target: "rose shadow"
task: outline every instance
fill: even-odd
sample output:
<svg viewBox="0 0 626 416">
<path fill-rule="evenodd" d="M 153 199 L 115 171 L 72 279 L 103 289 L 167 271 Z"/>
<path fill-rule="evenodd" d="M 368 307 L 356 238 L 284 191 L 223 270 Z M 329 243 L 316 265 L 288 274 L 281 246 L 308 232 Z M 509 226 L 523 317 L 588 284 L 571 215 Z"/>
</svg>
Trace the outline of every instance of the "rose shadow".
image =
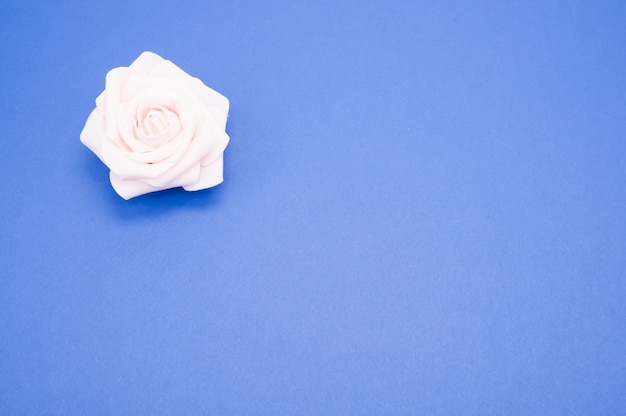
<svg viewBox="0 0 626 416">
<path fill-rule="evenodd" d="M 228 186 L 226 182 L 215 187 L 204 190 L 189 192 L 181 188 L 174 188 L 143 195 L 127 200 L 120 197 L 113 189 L 109 181 L 109 169 L 97 158 L 92 155 L 85 155 L 85 168 L 86 174 L 93 183 L 94 192 L 98 193 L 102 211 L 113 212 L 118 219 L 124 222 L 128 221 L 147 220 L 161 217 L 182 210 L 209 210 L 217 207 Z"/>
<path fill-rule="evenodd" d="M 116 203 L 116 211 L 121 220 L 131 220 L 135 218 L 148 218 L 161 216 L 173 211 L 188 209 L 196 210 L 203 209 L 210 209 L 218 204 L 220 198 L 223 193 L 222 183 L 218 186 L 204 190 L 189 192 L 181 188 L 175 188 L 147 194 L 127 200 L 121 199 L 120 203 Z"/>
</svg>

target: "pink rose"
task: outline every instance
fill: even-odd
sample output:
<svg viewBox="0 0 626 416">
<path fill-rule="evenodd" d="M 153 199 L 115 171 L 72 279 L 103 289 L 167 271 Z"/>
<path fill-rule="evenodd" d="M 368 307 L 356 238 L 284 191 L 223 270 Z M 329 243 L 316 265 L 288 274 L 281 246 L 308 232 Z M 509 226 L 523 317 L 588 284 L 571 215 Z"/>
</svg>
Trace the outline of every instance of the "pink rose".
<svg viewBox="0 0 626 416">
<path fill-rule="evenodd" d="M 229 106 L 228 99 L 205 85 L 200 80 L 189 75 L 172 63 L 151 52 L 143 52 L 130 66 L 112 69 L 107 75 L 105 89 L 96 99 L 96 107 L 90 115 L 80 135 L 81 142 L 94 152 L 110 170 L 110 181 L 116 192 L 125 199 L 160 190 L 181 186 L 188 191 L 200 190 L 215 186 L 223 181 L 223 152 L 230 139 L 225 130 Z"/>
</svg>

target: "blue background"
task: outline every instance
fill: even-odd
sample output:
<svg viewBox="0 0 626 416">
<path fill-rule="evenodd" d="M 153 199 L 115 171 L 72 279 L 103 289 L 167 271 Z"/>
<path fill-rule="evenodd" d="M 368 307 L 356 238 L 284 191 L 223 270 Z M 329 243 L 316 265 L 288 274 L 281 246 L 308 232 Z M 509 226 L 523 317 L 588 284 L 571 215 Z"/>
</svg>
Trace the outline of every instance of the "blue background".
<svg viewBox="0 0 626 416">
<path fill-rule="evenodd" d="M 233 414 L 442 415 L 626 414 L 626 3 L 622 1 L 428 2 L 400 1 L 246 1 L 24 2 L 0 1 L 0 119 L 2 146 L 0 169 L 0 414 L 43 415 Z M 173 189 L 124 202 L 110 187 L 107 169 L 78 139 L 109 69 L 130 64 L 144 50 L 155 51 L 231 99 L 224 184 L 195 194 Z"/>
</svg>

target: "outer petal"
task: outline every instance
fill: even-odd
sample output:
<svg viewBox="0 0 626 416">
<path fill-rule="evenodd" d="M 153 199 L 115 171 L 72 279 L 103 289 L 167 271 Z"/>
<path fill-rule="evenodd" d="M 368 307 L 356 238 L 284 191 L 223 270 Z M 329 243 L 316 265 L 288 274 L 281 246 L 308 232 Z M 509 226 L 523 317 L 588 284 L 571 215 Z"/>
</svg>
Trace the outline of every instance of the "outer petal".
<svg viewBox="0 0 626 416">
<path fill-rule="evenodd" d="M 154 187 L 140 181 L 130 179 L 126 180 L 119 177 L 115 173 L 111 172 L 110 175 L 110 181 L 114 189 L 120 196 L 126 200 L 130 199 L 134 197 L 164 189 L 160 187 Z"/>
<path fill-rule="evenodd" d="M 157 186 L 154 186 L 141 180 L 129 179 L 124 179 L 112 172 L 110 172 L 110 180 L 113 187 L 118 194 L 123 198 L 127 200 L 140 195 L 157 191 L 179 187 L 188 184 L 196 184 L 201 174 L 201 170 L 198 166 L 180 176 L 170 183 Z"/>
<path fill-rule="evenodd" d="M 106 76 L 105 92 L 105 96 L 101 101 L 105 104 L 104 114 L 106 114 L 105 122 L 106 134 L 107 138 L 118 146 L 120 146 L 122 141 L 119 134 L 117 126 L 117 109 L 119 104 L 123 102 L 123 98 L 122 97 L 125 85 L 130 73 L 128 68 L 121 67 L 119 68 L 115 68 L 108 72 Z"/>
<path fill-rule="evenodd" d="M 193 185 L 184 186 L 183 188 L 187 191 L 195 191 L 209 188 L 217 185 L 223 182 L 223 157 L 222 155 L 211 164 L 206 166 L 201 167 L 199 178 L 197 183 Z"/>
<path fill-rule="evenodd" d="M 196 165 L 173 180 L 167 184 L 164 188 L 166 189 L 190 185 L 197 183 L 200 176 L 201 170 L 200 165 Z"/>
<path fill-rule="evenodd" d="M 205 105 L 209 110 L 215 119 L 219 129 L 223 130 L 225 129 L 229 108 L 229 99 L 218 92 L 203 84 L 201 80 L 194 78 L 194 85 L 193 87 L 198 97 Z"/>
<path fill-rule="evenodd" d="M 106 111 L 106 91 L 103 91 L 96 99 L 96 106 L 103 116 L 106 116 L 105 109 Z"/>
<path fill-rule="evenodd" d="M 162 174 L 157 177 L 148 179 L 151 181 L 157 182 L 164 185 L 175 183 L 177 178 L 200 165 L 201 158 L 209 152 L 211 143 L 205 140 L 199 140 L 194 138 L 185 150 L 185 154 L 179 160 L 172 164 L 170 168 Z M 167 164 L 167 162 L 163 162 L 159 164 Z M 181 184 L 171 186 L 181 186 Z"/>
<path fill-rule="evenodd" d="M 216 119 L 221 129 L 225 128 L 227 115 L 229 108 L 229 101 L 225 96 L 205 85 L 200 79 L 193 77 L 187 73 L 170 61 L 165 60 L 153 68 L 151 75 L 162 77 L 169 79 L 177 79 L 183 81 L 196 96 L 209 108 Z"/>
<path fill-rule="evenodd" d="M 144 51 L 134 62 L 129 65 L 129 69 L 130 68 L 136 69 L 147 73 L 151 72 L 154 68 L 166 60 L 155 53 L 147 51 Z"/>
<path fill-rule="evenodd" d="M 189 80 L 194 78 L 172 62 L 168 60 L 162 60 L 159 64 L 154 66 L 150 72 L 150 75 L 166 78 L 172 79 L 183 80 Z"/>
<path fill-rule="evenodd" d="M 100 113 L 97 108 L 91 112 L 83 129 L 81 132 L 80 137 L 81 142 L 86 146 L 103 161 L 102 150 L 102 143 L 106 139 L 104 118 Z"/>
<path fill-rule="evenodd" d="M 205 156 L 200 162 L 202 166 L 207 166 L 214 162 L 217 158 L 222 157 L 223 153 L 229 142 L 229 136 L 223 131 L 215 136 L 214 141 L 213 147 L 208 155 Z"/>
</svg>

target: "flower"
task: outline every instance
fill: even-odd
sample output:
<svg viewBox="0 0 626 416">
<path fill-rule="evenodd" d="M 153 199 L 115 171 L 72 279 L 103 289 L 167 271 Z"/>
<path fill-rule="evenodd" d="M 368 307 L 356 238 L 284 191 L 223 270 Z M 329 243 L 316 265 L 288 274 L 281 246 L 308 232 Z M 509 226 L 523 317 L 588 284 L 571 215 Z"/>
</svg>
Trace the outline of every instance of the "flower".
<svg viewBox="0 0 626 416">
<path fill-rule="evenodd" d="M 108 72 L 104 91 L 96 98 L 96 107 L 89 116 L 80 136 L 81 142 L 97 155 L 110 170 L 110 181 L 116 192 L 125 200 L 147 193 L 181 186 L 188 191 L 207 189 L 223 182 L 223 153 L 229 139 L 225 129 L 229 106 L 228 99 L 185 72 L 171 62 L 151 52 L 143 52 L 130 66 L 115 68 Z"/>
</svg>

